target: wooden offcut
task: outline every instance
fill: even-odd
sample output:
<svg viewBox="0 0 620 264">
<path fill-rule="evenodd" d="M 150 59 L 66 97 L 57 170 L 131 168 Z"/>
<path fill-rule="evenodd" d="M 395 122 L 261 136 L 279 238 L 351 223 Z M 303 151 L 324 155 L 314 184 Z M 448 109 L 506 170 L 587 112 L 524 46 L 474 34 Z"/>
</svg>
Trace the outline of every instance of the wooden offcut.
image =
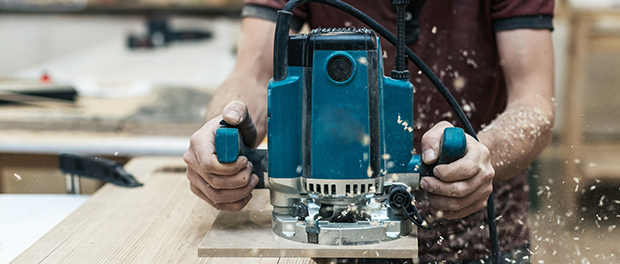
<svg viewBox="0 0 620 264">
<path fill-rule="evenodd" d="M 220 212 L 212 227 L 198 247 L 198 255 L 204 257 L 302 257 L 325 258 L 417 258 L 417 240 L 414 234 L 393 241 L 366 245 L 357 245 L 335 246 L 310 244 L 292 241 L 276 236 L 271 230 L 271 221 L 272 217 L 271 210 L 253 210 L 238 212 Z"/>
</svg>

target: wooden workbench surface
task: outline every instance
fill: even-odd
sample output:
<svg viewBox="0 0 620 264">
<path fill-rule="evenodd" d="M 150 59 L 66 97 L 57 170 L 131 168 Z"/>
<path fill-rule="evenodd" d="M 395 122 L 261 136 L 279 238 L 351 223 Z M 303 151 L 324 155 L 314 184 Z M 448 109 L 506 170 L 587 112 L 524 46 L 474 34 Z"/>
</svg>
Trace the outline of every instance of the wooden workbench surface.
<svg viewBox="0 0 620 264">
<path fill-rule="evenodd" d="M 14 260 L 12 263 L 237 263 L 298 263 L 315 263 L 309 258 L 198 258 L 197 248 L 219 212 L 196 197 L 189 191 L 189 184 L 184 175 L 184 164 L 180 158 L 159 158 L 136 158 L 126 165 L 126 169 L 145 185 L 139 188 L 129 189 L 107 184 L 91 197 L 86 203 Z M 268 194 L 265 190 L 255 191 L 254 197 L 247 208 L 257 210 L 269 210 Z"/>
<path fill-rule="evenodd" d="M 45 102 L 34 104 L 0 104 L 0 131 L 7 130 L 24 130 L 50 132 L 55 131 L 66 133 L 77 131 L 83 131 L 93 133 L 102 133 L 114 135 L 123 134 L 146 136 L 190 136 L 204 124 L 203 111 L 211 97 L 211 92 L 205 89 L 158 87 L 149 93 L 141 96 L 113 97 L 98 97 L 78 96 L 76 102 L 72 103 Z M 0 93 L 5 85 L 0 81 Z"/>
</svg>

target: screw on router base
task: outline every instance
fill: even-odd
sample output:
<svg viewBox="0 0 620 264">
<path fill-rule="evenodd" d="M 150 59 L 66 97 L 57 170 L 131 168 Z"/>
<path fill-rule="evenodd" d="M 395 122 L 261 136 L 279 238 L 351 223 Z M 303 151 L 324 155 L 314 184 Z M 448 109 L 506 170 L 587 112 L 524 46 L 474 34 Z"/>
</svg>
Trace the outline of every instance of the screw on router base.
<svg viewBox="0 0 620 264">
<path fill-rule="evenodd" d="M 301 202 L 295 205 L 296 210 L 295 215 L 299 221 L 304 221 L 307 216 L 309 216 L 308 207 L 305 203 Z"/>
</svg>

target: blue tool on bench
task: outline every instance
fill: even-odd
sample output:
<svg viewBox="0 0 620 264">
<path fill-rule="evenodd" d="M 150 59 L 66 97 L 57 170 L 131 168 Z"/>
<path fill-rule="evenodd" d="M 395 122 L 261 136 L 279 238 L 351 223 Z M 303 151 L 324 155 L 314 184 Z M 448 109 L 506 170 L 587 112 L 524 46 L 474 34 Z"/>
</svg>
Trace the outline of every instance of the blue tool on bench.
<svg viewBox="0 0 620 264">
<path fill-rule="evenodd" d="M 278 14 L 274 43 L 273 77 L 268 86 L 268 160 L 248 157 L 257 171 L 269 173 L 263 177 L 264 185 L 271 193 L 271 203 L 274 207 L 272 231 L 278 236 L 295 241 L 325 245 L 352 245 L 369 244 L 392 240 L 408 235 L 413 229 L 413 223 L 423 228 L 431 228 L 416 211 L 410 190 L 417 187 L 422 176 L 432 176 L 434 165 L 424 165 L 419 155 L 413 155 L 413 87 L 409 80 L 406 60 L 407 56 L 435 86 L 451 107 L 468 134 L 475 138 L 475 133 L 460 106 L 430 69 L 404 44 L 404 10 L 407 0 L 394 0 L 397 17 L 397 37 L 360 11 L 341 1 L 329 0 L 291 0 Z M 374 30 L 345 28 L 335 29 L 315 29 L 306 34 L 288 35 L 291 11 L 299 5 L 307 2 L 317 2 L 333 6 L 359 19 Z M 248 151 L 236 130 L 225 125 L 216 132 L 216 151 L 220 162 L 235 162 L 235 155 L 254 155 L 256 151 Z M 466 138 L 462 128 L 449 128 L 444 131 L 438 164 L 451 163 L 466 154 Z M 383 53 L 376 32 L 397 46 L 395 67 L 390 77 L 383 75 Z M 497 263 L 497 244 L 492 195 L 488 207 L 493 259 Z M 266 158 L 264 149 L 259 156 Z"/>
<path fill-rule="evenodd" d="M 415 200 L 408 190 L 419 186 L 420 170 L 430 177 L 433 169 L 423 165 L 419 156 L 413 154 L 413 86 L 408 79 L 383 76 L 382 54 L 379 39 L 372 31 L 365 29 L 316 29 L 307 34 L 290 36 L 287 75 L 284 79 L 271 81 L 268 88 L 268 162 L 263 161 L 265 150 L 255 150 L 245 146 L 238 130 L 224 123 L 216 132 L 216 151 L 219 161 L 225 163 L 235 162 L 238 155 L 248 156 L 258 174 L 268 170 L 268 177 L 259 177 L 271 191 L 274 223 L 273 230 L 277 235 L 296 241 L 329 245 L 352 244 L 366 244 L 395 239 L 410 233 L 414 224 L 429 228 L 410 201 Z M 445 129 L 440 162 L 448 162 L 464 154 L 466 146 L 463 130 L 459 128 Z M 390 197 L 390 206 L 377 206 L 377 204 L 387 204 Z"/>
</svg>

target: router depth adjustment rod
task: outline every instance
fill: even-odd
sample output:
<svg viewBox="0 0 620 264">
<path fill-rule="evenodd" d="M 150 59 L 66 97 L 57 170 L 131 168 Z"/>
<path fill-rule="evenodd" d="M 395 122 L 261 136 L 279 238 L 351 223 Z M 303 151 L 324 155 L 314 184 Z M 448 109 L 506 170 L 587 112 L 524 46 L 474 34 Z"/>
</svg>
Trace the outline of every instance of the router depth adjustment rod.
<svg viewBox="0 0 620 264">
<path fill-rule="evenodd" d="M 405 59 L 405 22 L 404 18 L 406 5 L 409 4 L 409 0 L 393 0 L 392 2 L 396 9 L 397 40 L 396 49 L 395 69 L 391 73 L 391 77 L 394 79 L 402 79 L 409 80 L 410 74 L 406 67 L 408 63 Z"/>
</svg>

